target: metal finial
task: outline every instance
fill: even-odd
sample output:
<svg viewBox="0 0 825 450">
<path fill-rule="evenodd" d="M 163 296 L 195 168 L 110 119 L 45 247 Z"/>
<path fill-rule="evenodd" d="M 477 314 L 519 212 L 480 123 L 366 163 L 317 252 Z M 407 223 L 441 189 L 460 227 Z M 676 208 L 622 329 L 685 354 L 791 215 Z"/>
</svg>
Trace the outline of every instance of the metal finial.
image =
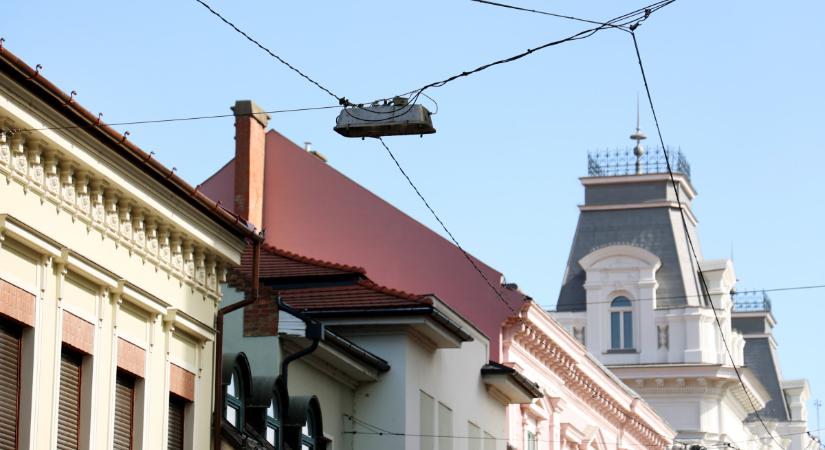
<svg viewBox="0 0 825 450">
<path fill-rule="evenodd" d="M 636 157 L 636 175 L 641 174 L 642 171 L 641 166 L 641 158 L 645 151 L 641 144 L 642 140 L 646 139 L 646 135 L 640 131 L 640 119 L 639 96 L 637 91 L 637 120 L 636 129 L 634 133 L 629 138 L 636 141 L 636 145 L 634 148 L 634 154 Z"/>
</svg>

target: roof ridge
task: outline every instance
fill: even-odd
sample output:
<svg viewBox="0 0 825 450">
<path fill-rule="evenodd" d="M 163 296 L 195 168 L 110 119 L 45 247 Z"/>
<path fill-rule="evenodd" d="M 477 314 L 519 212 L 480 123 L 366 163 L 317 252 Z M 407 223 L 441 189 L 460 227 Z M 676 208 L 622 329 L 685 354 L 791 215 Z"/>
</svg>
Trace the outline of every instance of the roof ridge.
<svg viewBox="0 0 825 450">
<path fill-rule="evenodd" d="M 302 263 L 319 266 L 326 268 L 355 273 L 366 276 L 366 270 L 363 268 L 358 266 L 343 264 L 302 255 L 264 242 L 262 244 L 262 249 L 270 253 Z"/>
</svg>

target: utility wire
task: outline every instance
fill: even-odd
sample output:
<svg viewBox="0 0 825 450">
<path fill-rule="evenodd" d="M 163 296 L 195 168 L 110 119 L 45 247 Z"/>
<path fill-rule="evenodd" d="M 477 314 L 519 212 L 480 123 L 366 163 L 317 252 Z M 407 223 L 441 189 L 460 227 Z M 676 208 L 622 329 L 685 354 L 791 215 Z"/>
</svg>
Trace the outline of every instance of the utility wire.
<svg viewBox="0 0 825 450">
<path fill-rule="evenodd" d="M 541 50 L 564 43 L 582 39 L 589 37 L 606 28 L 637 27 L 655 12 L 664 7 L 676 1 L 677 0 L 662 0 L 644 7 L 616 17 L 595 27 L 584 30 L 564 38 L 549 42 L 533 48 L 528 49 L 521 53 L 480 66 L 474 69 L 462 72 L 439 81 L 433 82 L 425 85 L 420 88 L 410 91 L 401 95 L 406 95 L 418 92 L 422 92 L 431 88 L 441 87 L 457 79 L 475 74 L 495 66 L 515 61 Z"/>
<path fill-rule="evenodd" d="M 470 1 L 504 8 L 550 16 L 569 20 L 593 24 L 600 25 L 607 25 L 610 27 L 619 29 L 625 31 L 629 31 L 624 26 L 618 25 L 614 25 L 602 22 L 566 15 L 532 9 L 512 5 L 486 0 L 470 0 Z"/>
<path fill-rule="evenodd" d="M 93 128 L 101 126 L 116 126 L 135 125 L 164 123 L 213 119 L 240 116 L 251 116 L 265 114 L 274 114 L 320 110 L 338 108 L 342 107 L 339 105 L 329 105 L 331 106 L 311 107 L 288 109 L 274 110 L 257 113 L 235 114 L 225 114 L 194 116 L 173 118 L 156 119 L 129 121 L 109 123 L 100 123 L 84 125 L 58 126 L 7 130 L 6 132 L 10 134 L 21 132 L 26 132 L 56 130 L 65 130 L 89 128 Z"/>
<path fill-rule="evenodd" d="M 781 292 L 802 290 L 825 289 L 825 284 L 820 284 L 818 285 L 805 285 L 774 288 L 769 289 L 749 290 L 736 292 L 733 296 L 742 294 L 755 293 Z M 662 300 L 671 299 L 704 298 L 704 295 L 674 295 L 672 296 L 662 296 L 633 299 L 629 299 L 632 301 Z M 604 304 L 613 302 L 611 300 L 604 301 L 590 301 L 586 304 Z"/>
<path fill-rule="evenodd" d="M 298 69 L 253 38 L 219 13 L 202 0 L 194 0 L 203 6 L 210 12 L 236 31 L 259 48 L 296 73 L 320 89 L 338 100 L 341 105 L 346 105 L 346 98 L 336 96 L 333 92 Z"/>
<path fill-rule="evenodd" d="M 701 269 L 697 270 L 702 290 L 710 304 L 724 347 L 730 359 L 732 366 L 739 381 L 746 393 L 749 393 L 737 366 L 724 333 L 724 330 L 709 292 L 708 286 Z M 666 148 L 657 116 L 655 110 L 649 86 L 645 72 L 636 36 L 635 31 L 631 31 L 632 38 L 645 89 L 646 94 L 657 131 L 657 134 L 662 148 Z M 679 208 L 681 218 L 685 235 L 694 260 L 699 266 L 699 259 L 692 239 L 689 230 L 685 213 L 683 208 Z M 750 395 L 746 395 L 753 409 L 755 415 L 773 441 L 782 449 L 784 449 L 783 445 L 776 439 L 767 426 L 756 407 L 753 400 Z M 675 193 L 677 203 L 682 204 L 680 194 L 667 153 L 665 152 L 665 161 L 672 185 Z"/>
<path fill-rule="evenodd" d="M 475 270 L 479 274 L 501 302 L 513 313 L 517 315 L 517 312 L 503 296 L 501 292 L 497 289 L 489 279 L 478 266 L 472 257 L 464 249 L 455 237 L 435 211 L 403 168 L 393 153 L 381 137 L 378 140 L 382 145 L 398 169 L 421 200 L 432 215 L 437 221 L 466 259 Z"/>
<path fill-rule="evenodd" d="M 348 414 L 343 414 L 343 416 L 352 422 L 363 426 L 372 431 L 343 431 L 342 434 L 361 435 L 388 436 L 401 437 L 415 437 L 447 439 L 481 440 L 509 441 L 509 438 L 501 438 L 490 435 L 486 436 L 465 436 L 453 435 L 431 434 L 397 432 L 385 429 Z M 645 448 L 655 448 L 660 449 L 663 447 L 658 445 L 638 444 L 630 444 L 626 442 L 616 443 L 611 443 L 605 442 L 604 445 L 617 445 L 621 444 L 628 445 L 633 445 Z M 536 439 L 536 442 L 564 443 L 566 441 L 542 439 Z"/>
</svg>

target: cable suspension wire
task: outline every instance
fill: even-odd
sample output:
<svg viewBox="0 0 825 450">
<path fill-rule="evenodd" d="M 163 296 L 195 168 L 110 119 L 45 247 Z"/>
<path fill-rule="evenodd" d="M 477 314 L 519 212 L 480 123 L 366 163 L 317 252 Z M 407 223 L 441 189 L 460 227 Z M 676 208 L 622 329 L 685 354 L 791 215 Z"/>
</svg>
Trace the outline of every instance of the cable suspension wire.
<svg viewBox="0 0 825 450">
<path fill-rule="evenodd" d="M 680 207 L 679 210 L 685 236 L 693 259 L 696 263 L 698 276 L 700 281 L 702 291 L 711 307 L 725 350 L 728 355 L 735 373 L 744 390 L 755 415 L 773 441 L 784 450 L 784 446 L 774 436 L 761 416 L 745 384 L 729 346 L 722 325 L 711 296 L 704 276 L 699 265 L 698 254 L 690 234 L 684 209 Z M 656 128 L 661 147 L 666 149 L 657 115 L 654 106 L 650 89 L 644 68 L 635 31 L 630 31 L 645 89 L 646 94 Z M 677 204 L 682 205 L 680 194 L 668 156 L 665 151 L 665 160 L 671 183 L 675 193 Z"/>
<path fill-rule="evenodd" d="M 326 93 L 335 98 L 343 105 L 346 103 L 346 99 L 335 94 L 329 89 L 319 83 L 276 54 L 268 48 L 242 30 L 232 22 L 227 19 L 202 0 L 193 0 L 204 6 L 207 10 L 244 37 L 249 41 L 284 65 Z"/>
<path fill-rule="evenodd" d="M 89 128 L 93 128 L 101 126 L 117 126 L 134 125 L 153 124 L 177 122 L 213 119 L 241 116 L 247 116 L 259 114 L 275 114 L 310 111 L 340 108 L 340 105 L 329 105 L 331 106 L 310 107 L 264 111 L 259 113 L 237 114 L 221 114 L 170 118 L 141 120 L 107 123 L 103 122 L 85 125 L 55 126 L 35 128 L 15 129 L 6 130 L 7 133 L 12 134 L 20 132 L 27 132 L 57 130 L 65 130 Z"/>
<path fill-rule="evenodd" d="M 430 83 L 400 95 L 407 95 L 433 88 L 441 87 L 457 79 L 475 74 L 495 66 L 515 61 L 541 50 L 568 42 L 587 38 L 606 28 L 619 28 L 626 27 L 634 29 L 651 16 L 655 12 L 677 0 L 662 0 L 644 7 L 616 17 L 605 22 L 596 27 L 583 30 L 567 37 L 546 43 L 512 56 L 479 66 L 474 69 L 462 72 L 438 81 Z"/>
<path fill-rule="evenodd" d="M 620 29 L 624 31 L 628 31 L 625 26 L 618 25 L 614 25 L 606 23 L 572 16 L 549 12 L 527 8 L 486 0 L 469 0 L 473 2 L 495 6 L 521 11 L 534 13 L 575 21 L 599 25 L 607 25 L 610 27 Z"/>
<path fill-rule="evenodd" d="M 757 293 L 780 292 L 820 289 L 825 289 L 825 284 L 821 284 L 817 285 L 806 285 L 783 287 L 767 289 L 759 289 L 751 291 L 750 290 L 737 292 L 736 294 L 748 293 L 753 292 Z M 633 299 L 629 299 L 633 301 L 662 300 L 669 299 L 705 298 L 705 295 L 675 295 L 671 296 L 661 296 Z M 611 303 L 613 300 L 600 301 L 589 301 L 588 304 L 604 304 Z"/>
<path fill-rule="evenodd" d="M 391 150 L 380 136 L 378 140 L 382 145 L 400 172 L 429 211 L 459 250 L 470 264 L 495 294 L 500 301 L 513 313 L 517 315 L 517 312 L 479 267 L 471 256 L 461 245 L 439 216 L 434 210 L 418 188 L 409 176 Z"/>
</svg>

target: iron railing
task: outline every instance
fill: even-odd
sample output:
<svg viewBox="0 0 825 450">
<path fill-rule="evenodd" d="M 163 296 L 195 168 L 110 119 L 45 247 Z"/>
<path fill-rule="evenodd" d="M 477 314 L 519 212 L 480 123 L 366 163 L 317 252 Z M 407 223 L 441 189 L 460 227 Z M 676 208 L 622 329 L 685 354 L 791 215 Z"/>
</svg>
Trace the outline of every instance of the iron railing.
<svg viewBox="0 0 825 450">
<path fill-rule="evenodd" d="M 672 170 L 676 173 L 680 173 L 690 179 L 690 165 L 681 150 L 667 149 L 667 160 L 665 156 L 665 152 L 660 147 L 646 149 L 643 155 L 638 160 L 638 173 L 637 169 L 637 158 L 632 149 L 600 150 L 588 152 L 588 176 L 619 176 L 643 174 L 667 173 L 667 161 L 669 159 Z"/>
<path fill-rule="evenodd" d="M 732 295 L 733 303 L 733 312 L 771 312 L 771 302 L 769 297 L 765 291 L 740 291 Z"/>
</svg>

